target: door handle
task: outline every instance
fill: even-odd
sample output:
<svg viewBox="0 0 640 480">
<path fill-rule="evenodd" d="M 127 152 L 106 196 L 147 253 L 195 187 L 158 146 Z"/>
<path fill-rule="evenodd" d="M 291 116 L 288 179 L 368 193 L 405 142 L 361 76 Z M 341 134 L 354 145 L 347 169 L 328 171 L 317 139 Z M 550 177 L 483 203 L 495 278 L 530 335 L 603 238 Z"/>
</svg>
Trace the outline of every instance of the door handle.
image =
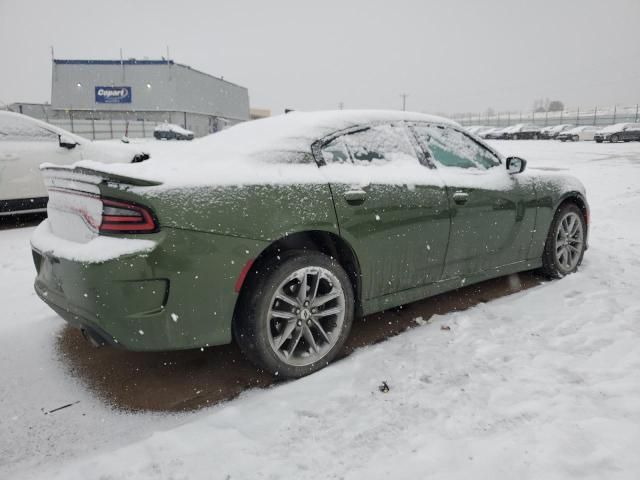
<svg viewBox="0 0 640 480">
<path fill-rule="evenodd" d="M 347 203 L 356 205 L 364 202 L 366 198 L 366 192 L 360 188 L 356 190 L 350 190 L 344 193 L 344 197 Z"/>
<path fill-rule="evenodd" d="M 464 205 L 468 201 L 468 197 L 469 197 L 468 193 L 462 192 L 455 192 L 453 195 L 453 199 L 456 204 L 460 205 Z"/>
</svg>

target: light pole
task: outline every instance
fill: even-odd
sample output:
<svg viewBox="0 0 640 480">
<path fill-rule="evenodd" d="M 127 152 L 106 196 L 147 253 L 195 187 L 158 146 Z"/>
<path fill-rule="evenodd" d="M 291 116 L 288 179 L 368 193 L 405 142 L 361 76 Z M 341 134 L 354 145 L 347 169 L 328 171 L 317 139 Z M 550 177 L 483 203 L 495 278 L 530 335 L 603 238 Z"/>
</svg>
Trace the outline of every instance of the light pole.
<svg viewBox="0 0 640 480">
<path fill-rule="evenodd" d="M 405 111 L 406 111 L 406 99 L 408 96 L 408 94 L 404 93 L 400 94 L 400 95 L 402 98 L 402 110 Z"/>
</svg>

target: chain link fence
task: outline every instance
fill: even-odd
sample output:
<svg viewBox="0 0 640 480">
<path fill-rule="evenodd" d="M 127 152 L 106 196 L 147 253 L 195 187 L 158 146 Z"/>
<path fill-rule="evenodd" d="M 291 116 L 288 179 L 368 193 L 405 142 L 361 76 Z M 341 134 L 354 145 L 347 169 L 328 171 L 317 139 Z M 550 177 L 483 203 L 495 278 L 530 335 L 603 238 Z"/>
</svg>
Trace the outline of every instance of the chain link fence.
<svg viewBox="0 0 640 480">
<path fill-rule="evenodd" d="M 505 127 L 519 123 L 533 124 L 540 127 L 565 124 L 582 125 L 598 125 L 605 126 L 617 123 L 640 123 L 640 115 L 639 104 L 631 106 L 625 106 L 581 108 L 555 112 L 513 112 L 489 114 L 456 114 L 451 117 L 463 126 L 480 125 L 500 127 Z"/>
</svg>

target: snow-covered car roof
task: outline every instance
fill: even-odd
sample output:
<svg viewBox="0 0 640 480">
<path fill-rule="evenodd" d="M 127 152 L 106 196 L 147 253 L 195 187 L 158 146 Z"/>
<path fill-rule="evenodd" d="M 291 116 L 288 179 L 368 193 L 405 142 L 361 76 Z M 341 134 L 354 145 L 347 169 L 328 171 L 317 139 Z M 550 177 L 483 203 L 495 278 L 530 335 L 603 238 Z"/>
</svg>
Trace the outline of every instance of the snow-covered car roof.
<svg viewBox="0 0 640 480">
<path fill-rule="evenodd" d="M 165 132 L 172 132 L 179 133 L 185 135 L 193 135 L 193 132 L 182 127 L 178 125 L 169 123 L 158 124 L 154 129 L 154 131 Z"/>
<path fill-rule="evenodd" d="M 563 125 L 558 125 L 551 127 L 550 128 L 549 132 L 561 132 L 561 131 L 569 129 L 569 127 L 573 127 L 572 126 L 571 124 L 561 124 Z"/>
<path fill-rule="evenodd" d="M 339 110 L 341 111 L 296 112 L 237 124 L 220 132 L 193 140 L 187 144 L 167 145 L 163 143 L 163 148 L 155 148 L 150 145 L 151 160 L 137 164 L 113 166 L 81 161 L 76 166 L 127 177 L 132 177 L 172 185 L 200 185 L 208 183 L 242 183 L 287 181 L 295 177 L 295 181 L 311 179 L 308 165 L 292 164 L 282 166 L 283 162 L 299 157 L 300 153 L 311 153 L 310 147 L 313 142 L 337 131 L 379 122 L 410 121 L 459 126 L 456 122 L 437 116 L 410 112 L 375 110 Z"/>
<path fill-rule="evenodd" d="M 502 132 L 507 133 L 512 133 L 520 131 L 520 129 L 525 125 L 523 124 L 516 124 L 511 126 L 503 128 L 502 131 Z"/>
<path fill-rule="evenodd" d="M 601 129 L 600 132 L 606 132 L 604 133 L 611 132 L 616 132 L 620 131 L 625 127 L 633 124 L 629 123 L 619 123 L 612 125 L 608 126 Z"/>
<path fill-rule="evenodd" d="M 18 134 L 20 132 L 28 134 L 31 129 L 40 127 L 57 135 L 64 135 L 81 145 L 90 141 L 56 126 L 23 114 L 9 111 L 0 111 L 0 137 Z"/>
</svg>

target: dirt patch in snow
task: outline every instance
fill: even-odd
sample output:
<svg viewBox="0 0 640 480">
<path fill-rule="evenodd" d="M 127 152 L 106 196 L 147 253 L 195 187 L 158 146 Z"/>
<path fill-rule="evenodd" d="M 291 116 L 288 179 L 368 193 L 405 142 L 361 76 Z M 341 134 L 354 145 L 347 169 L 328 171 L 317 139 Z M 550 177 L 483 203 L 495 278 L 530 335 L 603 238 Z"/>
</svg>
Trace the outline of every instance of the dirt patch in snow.
<svg viewBox="0 0 640 480">
<path fill-rule="evenodd" d="M 274 383 L 274 379 L 245 360 L 235 344 L 198 350 L 152 353 L 131 352 L 108 347 L 95 349 L 86 342 L 78 330 L 66 326 L 57 340 L 60 359 L 73 375 L 93 391 L 106 403 L 118 409 L 138 411 L 184 411 L 195 410 L 229 400 L 250 388 L 264 388 Z M 427 321 L 434 315 L 441 315 L 460 310 L 538 285 L 544 279 L 530 271 L 480 283 L 387 311 L 357 319 L 342 355 L 346 356 L 358 348 L 377 343 Z M 444 328 L 433 334 L 455 335 L 451 330 Z"/>
</svg>

